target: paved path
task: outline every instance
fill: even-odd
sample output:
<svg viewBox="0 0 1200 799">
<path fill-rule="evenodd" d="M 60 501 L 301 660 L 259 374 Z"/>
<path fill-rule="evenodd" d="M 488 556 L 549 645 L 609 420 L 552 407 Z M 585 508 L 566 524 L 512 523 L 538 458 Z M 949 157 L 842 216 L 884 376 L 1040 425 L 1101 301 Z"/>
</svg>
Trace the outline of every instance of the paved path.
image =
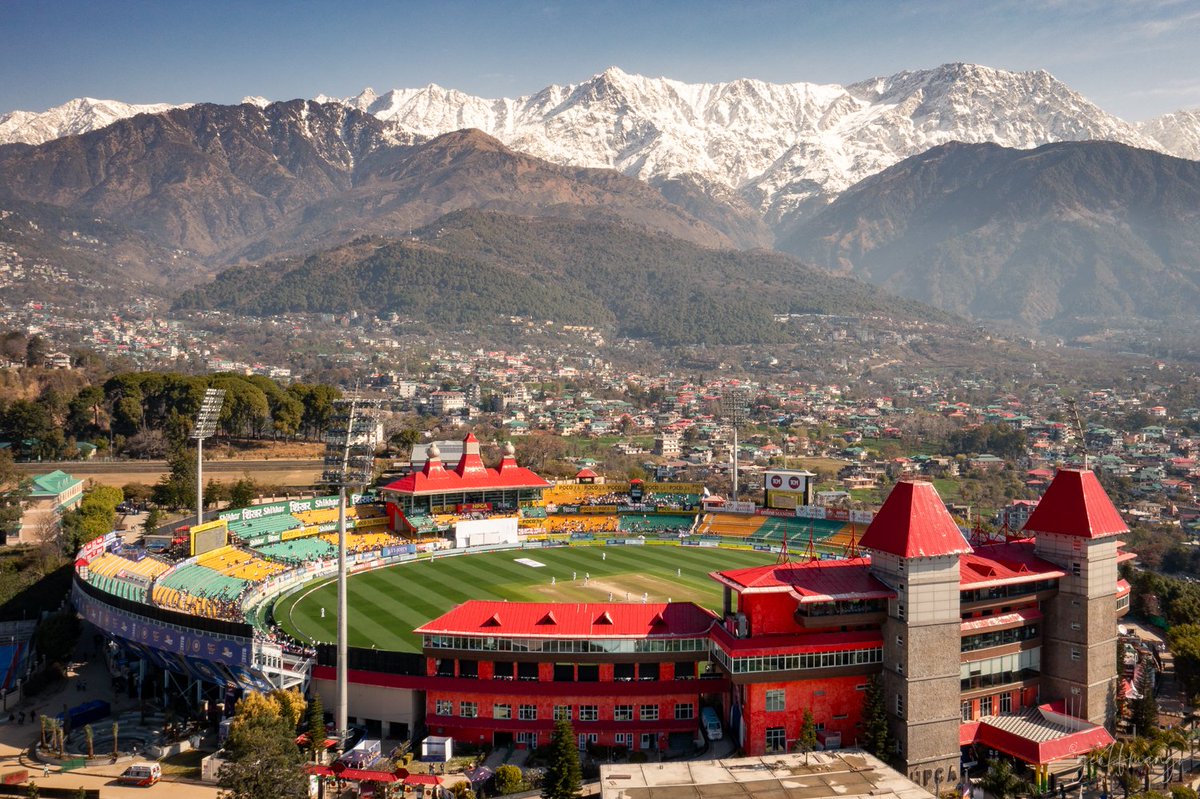
<svg viewBox="0 0 1200 799">
<path fill-rule="evenodd" d="M 7 769 L 16 767 L 27 768 L 33 781 L 40 786 L 98 789 L 103 799 L 130 799 L 161 794 L 176 799 L 218 799 L 217 787 L 193 781 L 166 777 L 159 786 L 149 789 L 119 785 L 114 778 L 126 768 L 127 764 L 97 766 L 64 773 L 52 766 L 48 776 L 43 777 L 43 765 L 31 758 L 31 750 L 40 733 L 39 715 L 60 712 L 63 705 L 73 706 L 89 700 L 102 699 L 110 702 L 115 713 L 135 708 L 137 704 L 123 696 L 118 697 L 111 687 L 111 681 L 102 660 L 96 657 L 95 662 L 79 665 L 79 670 L 70 672 L 64 686 L 56 692 L 30 698 L 19 704 L 8 702 L 9 711 L 26 711 L 26 724 L 9 723 L 7 712 L 0 717 L 0 768 Z M 80 679 L 86 682 L 88 690 L 85 694 L 76 690 Z"/>
</svg>

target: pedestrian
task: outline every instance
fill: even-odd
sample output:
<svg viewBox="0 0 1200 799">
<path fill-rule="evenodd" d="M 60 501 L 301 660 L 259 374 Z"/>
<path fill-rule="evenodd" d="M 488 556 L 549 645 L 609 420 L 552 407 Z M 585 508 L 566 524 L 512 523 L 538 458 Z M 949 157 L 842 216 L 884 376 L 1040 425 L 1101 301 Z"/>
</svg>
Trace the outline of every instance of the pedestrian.
<svg viewBox="0 0 1200 799">
<path fill-rule="evenodd" d="M 602 561 L 605 561 L 606 559 L 606 552 L 602 552 Z"/>
<path fill-rule="evenodd" d="M 50 768 L 48 763 L 43 763 L 43 778 L 47 778 L 49 775 Z"/>
</svg>

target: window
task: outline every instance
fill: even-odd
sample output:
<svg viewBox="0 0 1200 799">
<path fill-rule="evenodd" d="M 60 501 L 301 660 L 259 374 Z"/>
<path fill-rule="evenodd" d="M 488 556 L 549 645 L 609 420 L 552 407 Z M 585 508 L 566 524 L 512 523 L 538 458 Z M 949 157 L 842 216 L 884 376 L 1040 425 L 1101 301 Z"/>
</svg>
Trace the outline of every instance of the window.
<svg viewBox="0 0 1200 799">
<path fill-rule="evenodd" d="M 993 714 L 993 697 L 987 696 L 980 699 L 980 716 L 988 716 Z"/>
<path fill-rule="evenodd" d="M 458 664 L 459 672 L 460 678 L 478 679 L 478 661 L 474 660 L 460 660 Z"/>
<path fill-rule="evenodd" d="M 616 746 L 621 746 L 632 747 L 633 741 L 633 733 L 616 733 L 614 738 Z"/>
<path fill-rule="evenodd" d="M 695 706 L 689 703 L 687 704 L 677 704 L 675 707 L 675 720 L 689 720 L 695 718 Z"/>
<path fill-rule="evenodd" d="M 1077 577 L 1081 576 L 1081 562 L 1072 562 L 1072 576 Z"/>
<path fill-rule="evenodd" d="M 659 718 L 659 705 L 641 705 L 639 711 L 639 718 L 643 721 L 657 721 Z"/>
<path fill-rule="evenodd" d="M 902 695 L 898 694 L 895 697 L 895 714 L 900 718 L 904 718 L 904 699 Z"/>
<path fill-rule="evenodd" d="M 494 679 L 501 680 L 510 680 L 514 679 L 515 664 L 511 661 L 496 661 L 494 664 Z"/>
<path fill-rule="evenodd" d="M 579 708 L 579 721 L 594 721 L 598 720 L 598 705 L 581 705 Z"/>
<path fill-rule="evenodd" d="M 575 679 L 575 668 L 574 664 L 566 663 L 554 663 L 553 679 L 557 682 L 573 682 Z"/>
<path fill-rule="evenodd" d="M 564 706 L 554 706 L 554 720 L 564 720 L 568 721 L 572 720 L 572 708 L 569 704 Z"/>
<path fill-rule="evenodd" d="M 595 744 L 598 740 L 598 734 L 594 733 L 580 733 L 577 735 L 578 747 L 579 751 L 584 751 L 589 743 Z"/>
<path fill-rule="evenodd" d="M 1012 694 L 1008 693 L 1000 694 L 1000 713 L 1010 713 L 1012 710 Z"/>
<path fill-rule="evenodd" d="M 895 640 L 896 646 L 901 647 L 904 645 L 904 639 L 903 635 L 897 634 Z"/>
<path fill-rule="evenodd" d="M 614 708 L 614 721 L 633 721 L 633 705 L 616 705 Z"/>
<path fill-rule="evenodd" d="M 1079 631 L 1083 628 L 1079 622 L 1072 622 L 1070 625 L 1070 629 L 1073 631 Z"/>
<path fill-rule="evenodd" d="M 961 719 L 964 723 L 973 720 L 972 711 L 972 702 L 968 700 L 969 701 L 961 701 L 960 708 Z"/>
<path fill-rule="evenodd" d="M 614 665 L 614 680 L 623 682 L 626 681 L 631 681 L 635 679 L 635 664 L 631 663 L 618 663 Z"/>
<path fill-rule="evenodd" d="M 767 690 L 765 696 L 765 710 L 769 712 L 780 712 L 786 710 L 786 691 L 782 689 Z"/>
<path fill-rule="evenodd" d="M 674 664 L 674 673 L 675 679 L 691 679 L 697 677 L 697 663 L 694 661 L 681 661 Z"/>
<path fill-rule="evenodd" d="M 1072 647 L 1070 651 L 1070 656 L 1072 661 L 1081 661 L 1081 651 L 1077 648 Z"/>
<path fill-rule="evenodd" d="M 518 664 L 518 679 L 525 681 L 536 681 L 538 678 L 538 664 L 535 662 L 522 662 Z"/>
<path fill-rule="evenodd" d="M 766 749 L 767 753 L 780 753 L 786 751 L 786 731 L 784 727 L 772 727 L 766 729 L 765 739 Z"/>
<path fill-rule="evenodd" d="M 521 704 L 518 709 L 518 716 L 519 720 L 537 720 L 537 709 L 536 705 L 529 705 Z"/>
<path fill-rule="evenodd" d="M 510 704 L 494 704 L 493 709 L 493 719 L 512 719 L 512 709 Z"/>
<path fill-rule="evenodd" d="M 905 620 L 905 607 L 904 603 L 897 603 L 897 618 L 901 620 Z"/>
<path fill-rule="evenodd" d="M 653 663 L 643 663 L 638 665 L 638 680 L 658 680 L 660 677 L 660 667 L 658 662 Z"/>
<path fill-rule="evenodd" d="M 474 718 L 478 716 L 478 704 L 475 702 L 462 701 L 459 706 L 460 710 L 459 715 L 465 718 Z"/>
<path fill-rule="evenodd" d="M 453 715 L 453 700 L 436 700 L 435 707 L 435 714 L 441 716 L 448 716 Z"/>
<path fill-rule="evenodd" d="M 577 679 L 580 682 L 599 682 L 599 664 L 578 664 Z"/>
<path fill-rule="evenodd" d="M 518 732 L 516 736 L 516 740 L 518 744 L 524 744 L 532 749 L 536 749 L 538 742 L 538 734 L 535 732 Z"/>
</svg>

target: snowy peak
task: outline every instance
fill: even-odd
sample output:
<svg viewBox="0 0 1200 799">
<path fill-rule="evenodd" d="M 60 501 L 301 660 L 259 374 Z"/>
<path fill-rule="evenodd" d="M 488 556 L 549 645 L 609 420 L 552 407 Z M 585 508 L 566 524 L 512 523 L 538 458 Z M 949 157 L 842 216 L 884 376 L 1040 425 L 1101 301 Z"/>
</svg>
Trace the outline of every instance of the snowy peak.
<svg viewBox="0 0 1200 799">
<path fill-rule="evenodd" d="M 1200 160 L 1200 108 L 1191 110 L 1183 110 L 1143 122 L 1138 125 L 1139 131 L 1162 145 L 1164 151 L 1175 156 L 1192 160 Z"/>
<path fill-rule="evenodd" d="M 137 105 L 111 100 L 103 100 L 85 97 L 72 100 L 43 112 L 15 111 L 0 115 L 0 144 L 20 142 L 34 145 L 65 136 L 84 133 L 104 127 L 118 120 L 144 113 L 159 113 L 175 108 L 185 108 L 189 105 L 153 104 Z"/>
</svg>

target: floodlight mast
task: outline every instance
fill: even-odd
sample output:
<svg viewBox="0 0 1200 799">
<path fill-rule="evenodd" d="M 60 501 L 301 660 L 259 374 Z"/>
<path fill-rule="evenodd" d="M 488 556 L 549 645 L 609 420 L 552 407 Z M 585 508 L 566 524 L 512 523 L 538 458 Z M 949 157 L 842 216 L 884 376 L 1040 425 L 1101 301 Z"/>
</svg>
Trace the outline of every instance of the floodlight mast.
<svg viewBox="0 0 1200 799">
<path fill-rule="evenodd" d="M 721 412 L 731 426 L 733 436 L 731 462 L 732 482 L 732 500 L 737 502 L 739 489 L 738 454 L 738 427 L 745 419 L 744 394 L 738 389 L 734 389 L 721 396 Z"/>
<path fill-rule="evenodd" d="M 361 413 L 366 407 L 377 405 L 377 401 L 365 400 L 355 394 L 335 402 L 336 411 L 332 427 L 326 438 L 325 468 L 320 482 L 337 487 L 339 496 L 338 534 L 337 665 L 337 699 L 335 722 L 339 751 L 343 748 L 348 732 L 348 643 L 346 567 L 346 490 L 348 486 L 366 485 L 373 478 L 373 453 L 368 445 L 362 443 L 363 438 L 371 432 L 372 417 Z"/>
<path fill-rule="evenodd" d="M 196 440 L 197 454 L 196 488 L 197 504 L 196 526 L 203 524 L 204 507 L 202 466 L 203 460 L 203 441 L 214 434 L 223 404 L 226 392 L 222 389 L 207 388 L 205 393 L 190 436 Z"/>
</svg>

